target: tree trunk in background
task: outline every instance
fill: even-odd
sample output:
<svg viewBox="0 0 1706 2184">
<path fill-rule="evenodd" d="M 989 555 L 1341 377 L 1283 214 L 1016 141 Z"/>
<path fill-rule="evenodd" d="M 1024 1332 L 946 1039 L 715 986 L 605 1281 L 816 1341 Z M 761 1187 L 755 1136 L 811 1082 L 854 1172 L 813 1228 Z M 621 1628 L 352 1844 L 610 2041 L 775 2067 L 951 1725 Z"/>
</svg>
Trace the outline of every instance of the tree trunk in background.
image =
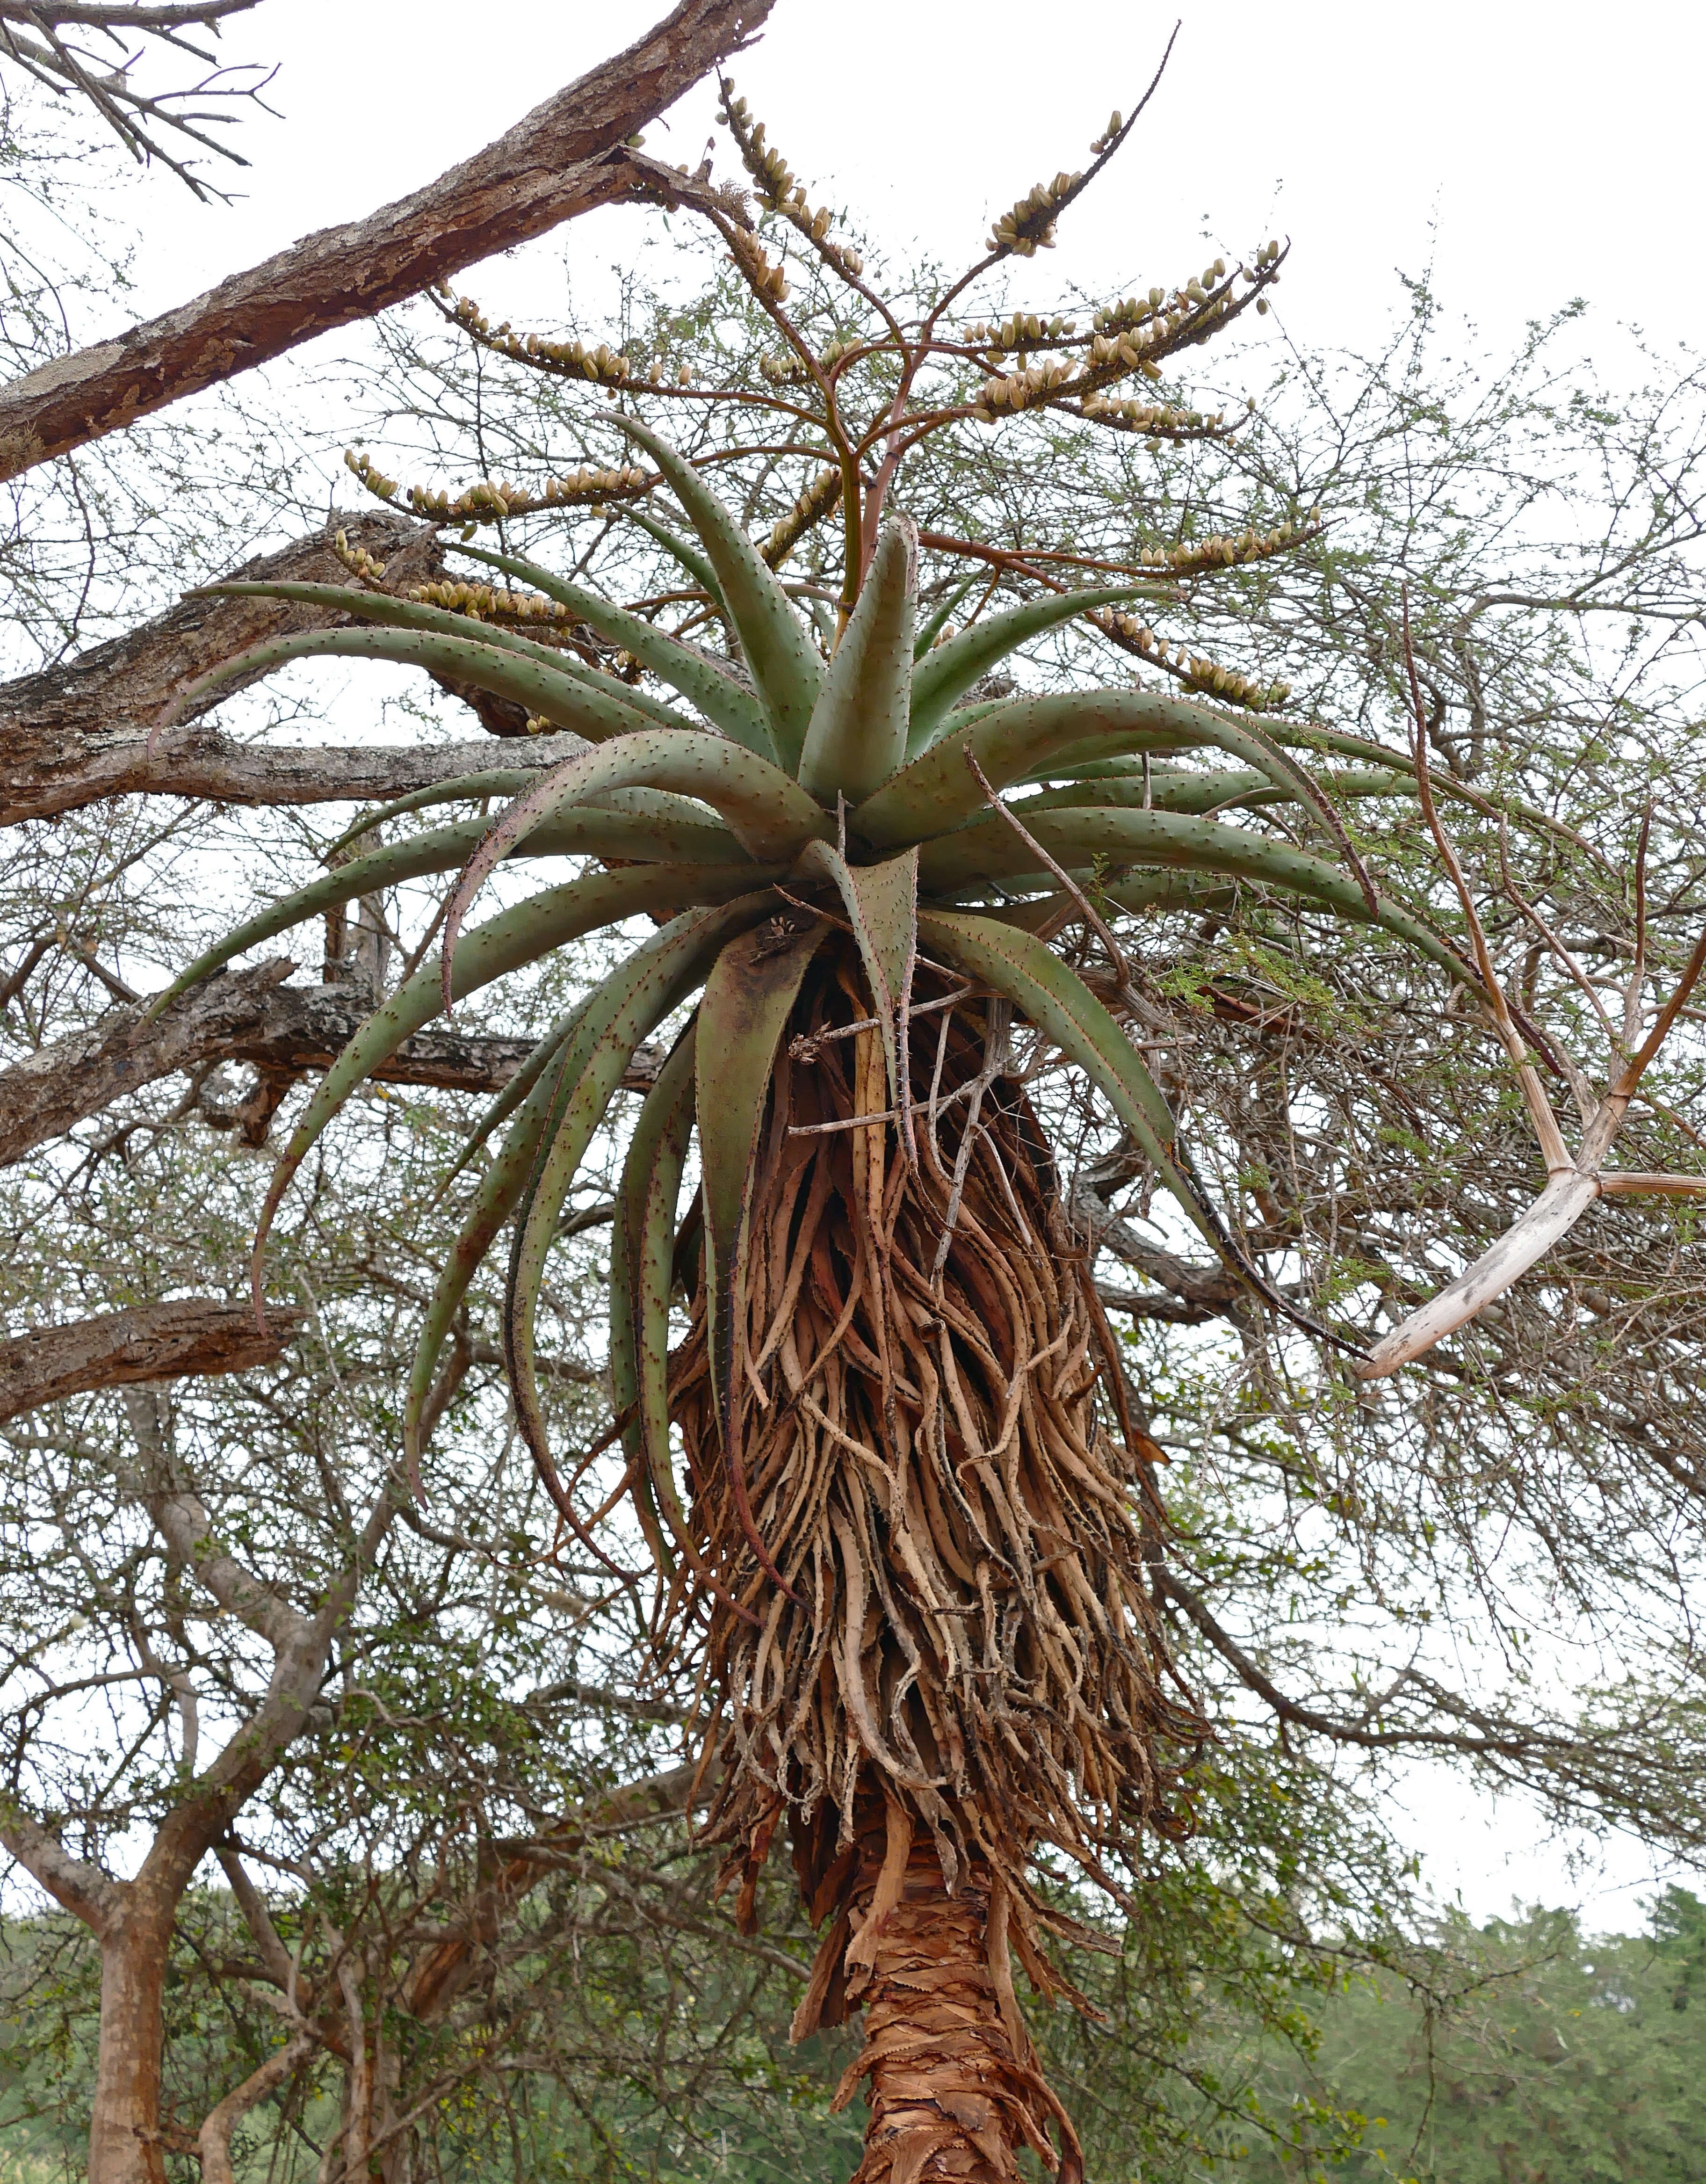
<svg viewBox="0 0 1706 2184">
<path fill-rule="evenodd" d="M 159 2131 L 164 1976 L 177 1896 L 139 1881 L 122 1886 L 119 1904 L 100 1934 L 102 1968 L 99 2048 L 90 2126 L 88 2184 L 164 2184 L 165 2171 Z"/>
</svg>

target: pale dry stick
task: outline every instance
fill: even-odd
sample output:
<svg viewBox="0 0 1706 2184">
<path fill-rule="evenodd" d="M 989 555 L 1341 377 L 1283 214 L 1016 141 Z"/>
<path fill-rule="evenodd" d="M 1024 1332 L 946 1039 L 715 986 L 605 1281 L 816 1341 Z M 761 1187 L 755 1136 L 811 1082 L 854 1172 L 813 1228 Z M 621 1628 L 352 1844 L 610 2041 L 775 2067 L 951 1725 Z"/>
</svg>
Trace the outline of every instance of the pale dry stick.
<svg viewBox="0 0 1706 2184">
<path fill-rule="evenodd" d="M 931 1271 L 931 1283 L 940 1283 L 958 1223 L 960 1207 L 969 1173 L 984 1093 L 1006 1067 L 1011 1011 L 1009 1003 L 992 999 L 987 1004 L 985 1058 L 976 1077 L 970 1083 L 968 1112 L 952 1180 L 942 1229 Z M 938 1110 L 932 1106 L 932 1124 Z"/>
<path fill-rule="evenodd" d="M 964 754 L 968 766 L 984 794 L 988 807 L 1003 821 L 1028 850 L 1060 884 L 1107 950 L 1115 971 L 1117 998 L 1151 1029 L 1168 1033 L 1172 1028 L 1165 1015 L 1148 1002 L 1136 989 L 1127 961 L 1110 928 L 1068 872 L 1050 855 L 992 788 L 975 754 L 969 748 Z"/>
<path fill-rule="evenodd" d="M 986 806 L 1002 818 L 1028 850 L 1050 872 L 1073 900 L 1108 952 L 1118 978 L 1122 994 L 1131 984 L 1126 961 L 1113 932 L 1073 878 L 1041 844 L 1000 797 L 989 781 L 974 751 L 968 748 L 964 752 L 965 762 L 985 797 Z"/>
<path fill-rule="evenodd" d="M 1602 1173 L 1602 1166 L 1649 1064 L 1656 1056 L 1706 966 L 1706 932 L 1702 933 L 1681 977 L 1637 1053 L 1629 1056 L 1587 1119 L 1580 1149 L 1572 1158 L 1514 1024 L 1458 859 L 1437 816 L 1428 781 L 1425 713 L 1410 648 L 1406 605 L 1404 644 L 1416 720 L 1417 781 L 1424 815 L 1455 885 L 1472 937 L 1493 1023 L 1514 1067 L 1548 1168 L 1547 1184 L 1530 1208 L 1467 1270 L 1386 1335 L 1353 1371 L 1364 1380 L 1386 1378 L 1468 1323 L 1532 1268 L 1600 1195 L 1651 1195 L 1706 1199 L 1706 1178 L 1631 1171 Z M 1625 1012 L 1631 1037 L 1639 997 Z"/>
<path fill-rule="evenodd" d="M 897 1120 L 902 1112 L 897 1108 L 889 1108 L 879 1112 L 834 1119 L 817 1123 L 788 1126 L 787 1136 L 800 1137 L 827 1134 Z M 970 1095 L 975 1079 L 942 1100 L 935 1112 L 940 1113 Z M 874 1025 L 867 1023 L 858 1028 L 864 1029 L 875 1028 Z"/>
</svg>

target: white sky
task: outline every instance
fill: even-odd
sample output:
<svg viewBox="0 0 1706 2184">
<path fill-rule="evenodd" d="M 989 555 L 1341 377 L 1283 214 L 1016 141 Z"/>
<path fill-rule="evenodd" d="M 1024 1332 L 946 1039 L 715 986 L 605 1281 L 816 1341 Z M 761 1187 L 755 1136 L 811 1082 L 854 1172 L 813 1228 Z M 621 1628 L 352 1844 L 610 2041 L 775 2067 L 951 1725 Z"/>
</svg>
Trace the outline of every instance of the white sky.
<svg viewBox="0 0 1706 2184">
<path fill-rule="evenodd" d="M 1470 319 L 1495 352 L 1575 295 L 1592 305 L 1579 344 L 1614 382 L 1635 374 L 1628 324 L 1665 347 L 1698 337 L 1700 315 L 1685 274 L 1698 225 L 1697 98 L 1706 44 L 1702 11 L 1657 0 L 1607 8 L 1524 0 L 1439 0 L 1430 8 L 1331 0 L 1182 0 L 1175 59 L 1136 137 L 1104 183 L 1071 216 L 1059 249 L 1020 272 L 1014 293 L 1041 304 L 1077 278 L 1102 295 L 1184 278 L 1220 248 L 1240 255 L 1272 233 L 1296 246 L 1276 304 L 1300 343 L 1374 347 L 1401 303 L 1397 271 L 1431 272 L 1448 312 Z M 816 202 L 850 205 L 887 245 L 964 261 L 978 250 L 991 217 L 1057 168 L 1081 166 L 1112 106 L 1131 110 L 1175 19 L 1175 8 L 1089 0 L 1072 8 L 877 0 L 834 11 L 816 0 L 778 0 L 762 42 L 732 72 Z M 562 83 L 647 29 L 667 0 L 608 0 L 597 8 L 514 0 L 486 12 L 433 0 L 271 0 L 226 33 L 228 57 L 281 61 L 271 97 L 286 118 L 244 123 L 245 199 L 231 208 L 201 208 L 167 175 L 139 176 L 122 205 L 141 231 L 133 310 L 149 316 L 307 232 L 403 194 L 486 142 Z M 1633 1927 L 1653 1869 L 1637 1846 L 1616 1849 L 1604 1869 L 1574 1872 L 1530 1814 L 1475 1798 L 1442 1770 L 1414 1769 L 1402 1825 L 1436 1889 L 1482 1917 L 1521 1898 L 1583 1902 L 1592 1922 Z M 647 215 L 621 212 L 569 230 L 569 254 L 586 280 L 625 254 Z M 702 88 L 647 136 L 659 156 L 696 163 L 711 129 L 713 98 Z M 564 245 L 562 237 L 531 248 L 532 263 L 464 279 L 497 315 L 534 288 Z"/>
</svg>

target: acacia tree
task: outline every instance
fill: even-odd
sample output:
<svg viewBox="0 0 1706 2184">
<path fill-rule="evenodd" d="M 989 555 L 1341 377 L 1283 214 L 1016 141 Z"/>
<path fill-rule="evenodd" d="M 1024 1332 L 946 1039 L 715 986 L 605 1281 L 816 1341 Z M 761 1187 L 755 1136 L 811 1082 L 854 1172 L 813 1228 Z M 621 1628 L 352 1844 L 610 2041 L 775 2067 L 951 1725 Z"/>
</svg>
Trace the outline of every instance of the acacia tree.
<svg viewBox="0 0 1706 2184">
<path fill-rule="evenodd" d="M 600 346 L 525 337 L 447 295 L 451 321 L 516 366 L 603 391 L 639 463 L 408 500 L 511 582 L 386 587 L 386 567 L 346 545 L 352 587 L 271 582 L 227 588 L 380 625 L 280 638 L 212 671 L 183 699 L 308 655 L 405 661 L 522 710 L 525 727 L 588 741 L 547 772 L 487 769 L 404 796 L 352 829 L 345 844 L 431 805 L 507 796 L 506 808 L 364 852 L 242 928 L 182 974 L 154 1014 L 236 954 L 303 920 L 428 873 L 464 868 L 442 906 L 440 960 L 416 972 L 360 1029 L 312 1098 L 268 1190 L 255 1265 L 292 1178 L 347 1095 L 421 1026 L 493 979 L 641 911 L 667 922 L 549 1029 L 475 1133 L 474 1148 L 507 1122 L 427 1310 L 403 1425 L 408 1462 L 420 1464 L 444 1348 L 476 1269 L 511 1223 L 503 1344 L 517 1421 L 565 1524 L 621 1585 L 638 1581 L 594 1535 L 614 1499 L 628 1495 L 655 1580 L 649 1639 L 661 1660 L 690 1652 L 714 1702 L 701 1766 L 719 1768 L 708 1825 L 746 1929 L 772 1838 L 786 1819 L 803 1904 L 824 1931 L 796 2031 L 864 2011 L 865 2042 L 842 2088 L 871 2079 L 863 2177 L 1011 2176 L 1025 2145 L 1068 2178 L 1083 2174 L 1074 2126 L 1044 2079 L 1015 1998 L 1009 1951 L 1042 1995 L 1074 1992 L 1046 1939 L 1094 1939 L 1035 1878 L 1045 1846 L 1124 1903 L 1137 1839 L 1186 1826 L 1186 1760 L 1203 1725 L 1163 1637 L 1163 1599 L 1218 1627 L 1167 1568 L 1169 1519 L 1156 1464 L 1012 1039 L 1021 1028 L 1083 1072 L 1140 1165 L 1210 1245 L 1233 1292 L 1337 1351 L 1367 1357 L 1355 1323 L 1286 1293 L 1217 1211 L 1150 1069 L 1108 1005 L 1166 1036 L 1109 911 L 1225 905 L 1227 880 L 1261 885 L 1387 934 L 1483 1006 L 1507 1051 L 1553 1178 L 1532 1217 L 1376 1347 L 1364 1370 L 1386 1373 L 1493 1301 L 1605 1189 L 1698 1195 L 1692 1178 L 1602 1172 L 1604 1150 L 1700 972 L 1698 949 L 1647 1030 L 1642 939 L 1620 1039 L 1628 1056 L 1600 1095 L 1505 993 L 1429 777 L 1426 707 L 1406 651 L 1420 735 L 1408 751 L 1285 722 L 1286 689 L 1162 644 L 1129 608 L 1168 604 L 1179 582 L 1285 556 L 1312 534 L 1307 510 L 1240 533 L 1151 547 L 1124 564 L 1032 544 L 1008 550 L 915 525 L 904 510 L 906 463 L 934 438 L 1037 412 L 1173 445 L 1227 436 L 1225 419 L 1116 393 L 1265 302 L 1281 248 L 1096 314 L 972 320 L 971 285 L 1010 257 L 1031 255 L 1131 131 L 1116 114 L 1085 175 L 1058 175 L 998 221 L 985 256 L 911 315 L 890 304 L 726 86 L 724 112 L 759 199 L 855 321 L 825 341 L 759 235 L 715 207 L 708 214 L 781 345 L 752 382 L 711 387 Z M 615 1212 L 610 1293 L 613 1426 L 564 1479 L 549 1443 L 535 1355 L 536 1306 L 567 1201 L 636 1045 L 698 994 L 631 1135 Z M 681 572 L 670 593 L 623 604 L 530 560 L 466 543 L 480 521 L 578 507 L 636 522 Z M 1462 909 L 1464 944 L 1376 888 L 1335 803 L 1333 792 L 1416 798 Z M 1016 647 L 1081 616 L 1178 686 L 1011 695 L 988 678 Z M 812 466 L 793 510 L 759 546 L 706 482 L 708 464 L 754 454 Z M 473 895 L 512 857 L 592 856 L 605 866 L 461 933 Z M 733 421 L 727 445 L 694 463 L 638 412 L 649 405 L 706 408 Z M 1588 1136 L 1572 1163 L 1531 1058 L 1541 1051 L 1574 1085 Z M 776 571 L 819 526 L 840 542 L 834 581 L 785 587 Z M 1336 780 L 1291 755 L 1306 744 L 1371 761 L 1373 777 Z M 573 1497 L 613 1440 L 623 1461 L 590 1520 Z M 1106 959 L 1086 978 L 1052 944 L 1084 928 Z M 950 629 L 969 560 L 984 580 L 965 628 Z M 1495 796 L 1506 825 L 1554 833 L 1543 815 Z M 1267 831 L 1277 804 L 1331 853 Z M 695 1132 L 700 1184 L 683 1222 L 680 1194 Z M 351 464 L 381 499 L 399 491 L 366 456 Z M 1202 749 L 1239 760 L 1237 772 L 1176 766 Z M 941 561 L 920 624 L 920 554 Z M 684 1340 L 668 1340 L 676 1289 L 687 1301 Z M 1042 594 L 994 611 L 1008 583 Z M 667 493 L 692 537 L 653 511 Z"/>
</svg>

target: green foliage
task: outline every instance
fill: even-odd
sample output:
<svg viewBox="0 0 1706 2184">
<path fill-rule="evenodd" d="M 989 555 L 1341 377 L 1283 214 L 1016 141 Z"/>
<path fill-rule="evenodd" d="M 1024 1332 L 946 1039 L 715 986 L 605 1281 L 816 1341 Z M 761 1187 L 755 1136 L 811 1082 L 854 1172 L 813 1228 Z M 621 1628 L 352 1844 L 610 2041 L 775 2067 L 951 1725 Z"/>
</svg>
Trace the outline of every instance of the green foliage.
<svg viewBox="0 0 1706 2184">
<path fill-rule="evenodd" d="M 1700 2145 L 1706 2129 L 1706 2019 L 1689 1984 L 1706 1945 L 1706 1908 L 1690 1892 L 1670 1887 L 1657 1902 L 1648 1935 L 1585 1936 L 1570 1913 L 1538 1909 L 1475 1930 L 1459 1918 L 1440 1929 L 1436 1963 L 1425 1986 L 1382 1971 L 1350 1977 L 1320 2009 L 1319 2044 L 1307 2064 L 1270 2048 L 1255 2075 L 1264 2101 L 1277 2113 L 1330 2102 L 1357 2118 L 1355 2149 L 1331 2169 L 1285 2160 L 1255 2131 L 1236 2173 L 1256 2184 L 1296 2184 L 1313 2176 L 1417 2180 L 1417 2184 L 1689 2184 L 1700 2175 Z"/>
</svg>

